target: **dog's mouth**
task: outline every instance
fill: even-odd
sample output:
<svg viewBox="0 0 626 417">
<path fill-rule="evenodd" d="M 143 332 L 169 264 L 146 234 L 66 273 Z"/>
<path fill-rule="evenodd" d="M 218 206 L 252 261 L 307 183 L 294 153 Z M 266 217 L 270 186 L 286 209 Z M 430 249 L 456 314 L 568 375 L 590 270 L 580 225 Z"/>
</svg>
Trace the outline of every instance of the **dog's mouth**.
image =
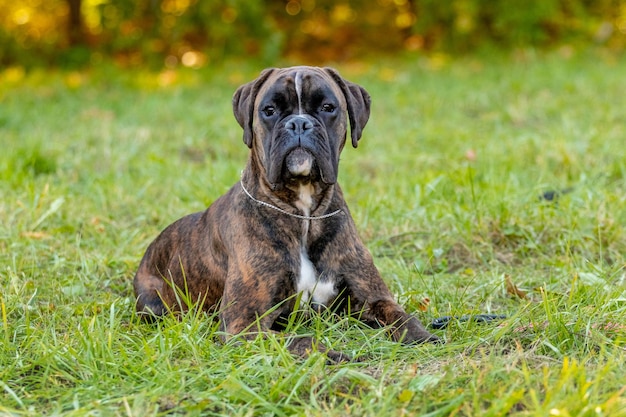
<svg viewBox="0 0 626 417">
<path fill-rule="evenodd" d="M 315 165 L 315 159 L 311 153 L 302 147 L 298 147 L 287 154 L 284 165 L 286 173 L 289 178 L 301 178 L 305 179 L 312 176 Z"/>
<path fill-rule="evenodd" d="M 303 184 L 320 182 L 329 185 L 334 184 L 336 180 L 335 170 L 330 161 L 334 159 L 329 156 L 325 156 L 325 152 L 317 152 L 307 146 L 296 145 L 285 152 L 280 153 L 271 158 L 272 163 L 268 164 L 268 174 L 267 178 L 273 189 L 278 189 L 282 186 L 290 184 L 299 183 Z"/>
</svg>

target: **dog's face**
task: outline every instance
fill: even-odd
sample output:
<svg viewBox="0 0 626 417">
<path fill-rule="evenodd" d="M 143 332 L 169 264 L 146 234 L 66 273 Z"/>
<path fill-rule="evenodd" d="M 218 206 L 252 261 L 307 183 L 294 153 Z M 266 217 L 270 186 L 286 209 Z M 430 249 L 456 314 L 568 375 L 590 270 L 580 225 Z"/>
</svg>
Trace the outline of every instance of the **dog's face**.
<svg viewBox="0 0 626 417">
<path fill-rule="evenodd" d="M 239 88 L 232 99 L 235 117 L 244 129 L 244 142 L 251 148 L 255 158 L 262 167 L 267 181 L 274 190 L 292 182 L 319 182 L 329 185 L 337 181 L 339 157 L 345 143 L 349 118 L 353 146 L 356 147 L 362 131 L 369 117 L 370 97 L 362 87 L 343 80 L 334 70 L 311 67 L 291 67 L 293 68 L 265 70 L 259 78 Z"/>
</svg>

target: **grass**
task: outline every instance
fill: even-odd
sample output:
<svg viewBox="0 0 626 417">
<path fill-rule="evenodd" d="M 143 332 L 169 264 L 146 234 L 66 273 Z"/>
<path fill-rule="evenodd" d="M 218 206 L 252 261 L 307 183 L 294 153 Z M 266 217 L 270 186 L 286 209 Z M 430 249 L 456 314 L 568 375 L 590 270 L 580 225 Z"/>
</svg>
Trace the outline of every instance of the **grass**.
<svg viewBox="0 0 626 417">
<path fill-rule="evenodd" d="M 344 149 L 340 180 L 359 229 L 386 280 L 405 307 L 426 323 L 439 316 L 484 313 L 506 314 L 508 319 L 489 325 L 457 321 L 436 333 L 448 341 L 444 346 L 403 346 L 390 342 L 383 331 L 324 314 L 291 322 L 291 333 L 313 333 L 330 346 L 368 360 L 331 367 L 320 353 L 302 361 L 287 354 L 281 335 L 229 345 L 220 342 L 216 322 L 201 314 L 189 314 L 179 320 L 168 318 L 154 326 L 140 323 L 133 314 L 132 276 L 148 243 L 169 223 L 187 213 L 202 210 L 236 181 L 248 153 L 230 109 L 232 91 L 259 71 L 248 64 L 211 70 L 154 73 L 101 68 L 83 72 L 24 73 L 17 67 L 0 72 L 0 288 L 0 416 L 156 415 L 360 415 L 495 416 L 499 415 L 626 416 L 625 370 L 626 304 L 626 122 L 623 84 L 626 60 L 600 51 L 566 54 L 529 52 L 500 58 L 467 57 L 455 60 L 440 57 L 338 66 L 345 76 L 364 85 L 374 97 L 372 116 L 358 150 Z M 572 189 L 553 202 L 538 198 L 546 191 Z"/>
</svg>

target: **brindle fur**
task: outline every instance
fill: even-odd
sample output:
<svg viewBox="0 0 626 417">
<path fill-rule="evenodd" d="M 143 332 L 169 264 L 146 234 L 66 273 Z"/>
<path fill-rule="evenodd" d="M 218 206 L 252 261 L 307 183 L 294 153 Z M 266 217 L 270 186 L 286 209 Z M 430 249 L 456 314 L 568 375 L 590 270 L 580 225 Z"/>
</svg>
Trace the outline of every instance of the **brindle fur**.
<svg viewBox="0 0 626 417">
<path fill-rule="evenodd" d="M 248 198 L 238 182 L 205 211 L 186 216 L 166 228 L 148 247 L 134 279 L 134 288 L 137 299 L 137 311 L 145 317 L 161 316 L 169 311 L 187 310 L 184 294 L 206 311 L 218 311 L 222 330 L 229 336 L 249 330 L 271 331 L 279 317 L 288 315 L 293 309 L 303 246 L 321 280 L 334 279 L 338 295 L 332 303 L 339 311 L 348 307 L 366 322 L 390 326 L 393 339 L 405 343 L 437 341 L 415 317 L 409 315 L 397 304 L 373 263 L 372 257 L 360 239 L 339 185 L 336 181 L 340 153 L 345 143 L 349 120 L 352 144 L 356 147 L 369 116 L 370 100 L 368 93 L 361 87 L 343 80 L 334 70 L 306 67 L 265 70 L 258 79 L 239 88 L 233 98 L 234 114 L 244 130 L 244 141 L 252 150 L 241 179 L 253 197 L 297 214 L 298 187 L 305 184 L 313 187 L 311 217 L 341 210 L 340 214 L 321 220 L 301 220 L 260 205 Z M 276 124 L 259 120 L 260 105 L 269 98 L 284 94 L 283 113 L 293 112 L 293 71 L 305 71 L 307 105 L 321 94 L 336 98 L 339 108 L 336 116 L 328 116 L 319 123 L 316 142 L 310 145 L 317 167 L 307 178 L 290 178 L 277 165 L 286 145 L 277 141 Z M 291 342 L 289 348 L 294 354 L 305 355 L 312 349 L 324 350 L 332 361 L 347 361 L 347 356 L 327 349 L 311 338 L 299 338 Z M 307 114 L 315 111 L 307 108 Z"/>
</svg>

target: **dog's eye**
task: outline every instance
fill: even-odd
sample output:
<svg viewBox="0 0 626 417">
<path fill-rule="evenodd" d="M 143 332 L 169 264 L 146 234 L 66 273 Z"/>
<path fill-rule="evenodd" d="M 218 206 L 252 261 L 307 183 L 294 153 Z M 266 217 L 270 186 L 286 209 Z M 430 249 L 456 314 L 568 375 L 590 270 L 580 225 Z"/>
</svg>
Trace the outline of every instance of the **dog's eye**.
<svg viewBox="0 0 626 417">
<path fill-rule="evenodd" d="M 274 107 L 272 106 L 267 106 L 262 110 L 267 117 L 273 116 L 274 115 L 276 111 Z"/>
<path fill-rule="evenodd" d="M 324 112 L 330 113 L 334 112 L 336 108 L 333 104 L 328 104 L 328 103 L 322 105 L 321 110 Z"/>
</svg>

